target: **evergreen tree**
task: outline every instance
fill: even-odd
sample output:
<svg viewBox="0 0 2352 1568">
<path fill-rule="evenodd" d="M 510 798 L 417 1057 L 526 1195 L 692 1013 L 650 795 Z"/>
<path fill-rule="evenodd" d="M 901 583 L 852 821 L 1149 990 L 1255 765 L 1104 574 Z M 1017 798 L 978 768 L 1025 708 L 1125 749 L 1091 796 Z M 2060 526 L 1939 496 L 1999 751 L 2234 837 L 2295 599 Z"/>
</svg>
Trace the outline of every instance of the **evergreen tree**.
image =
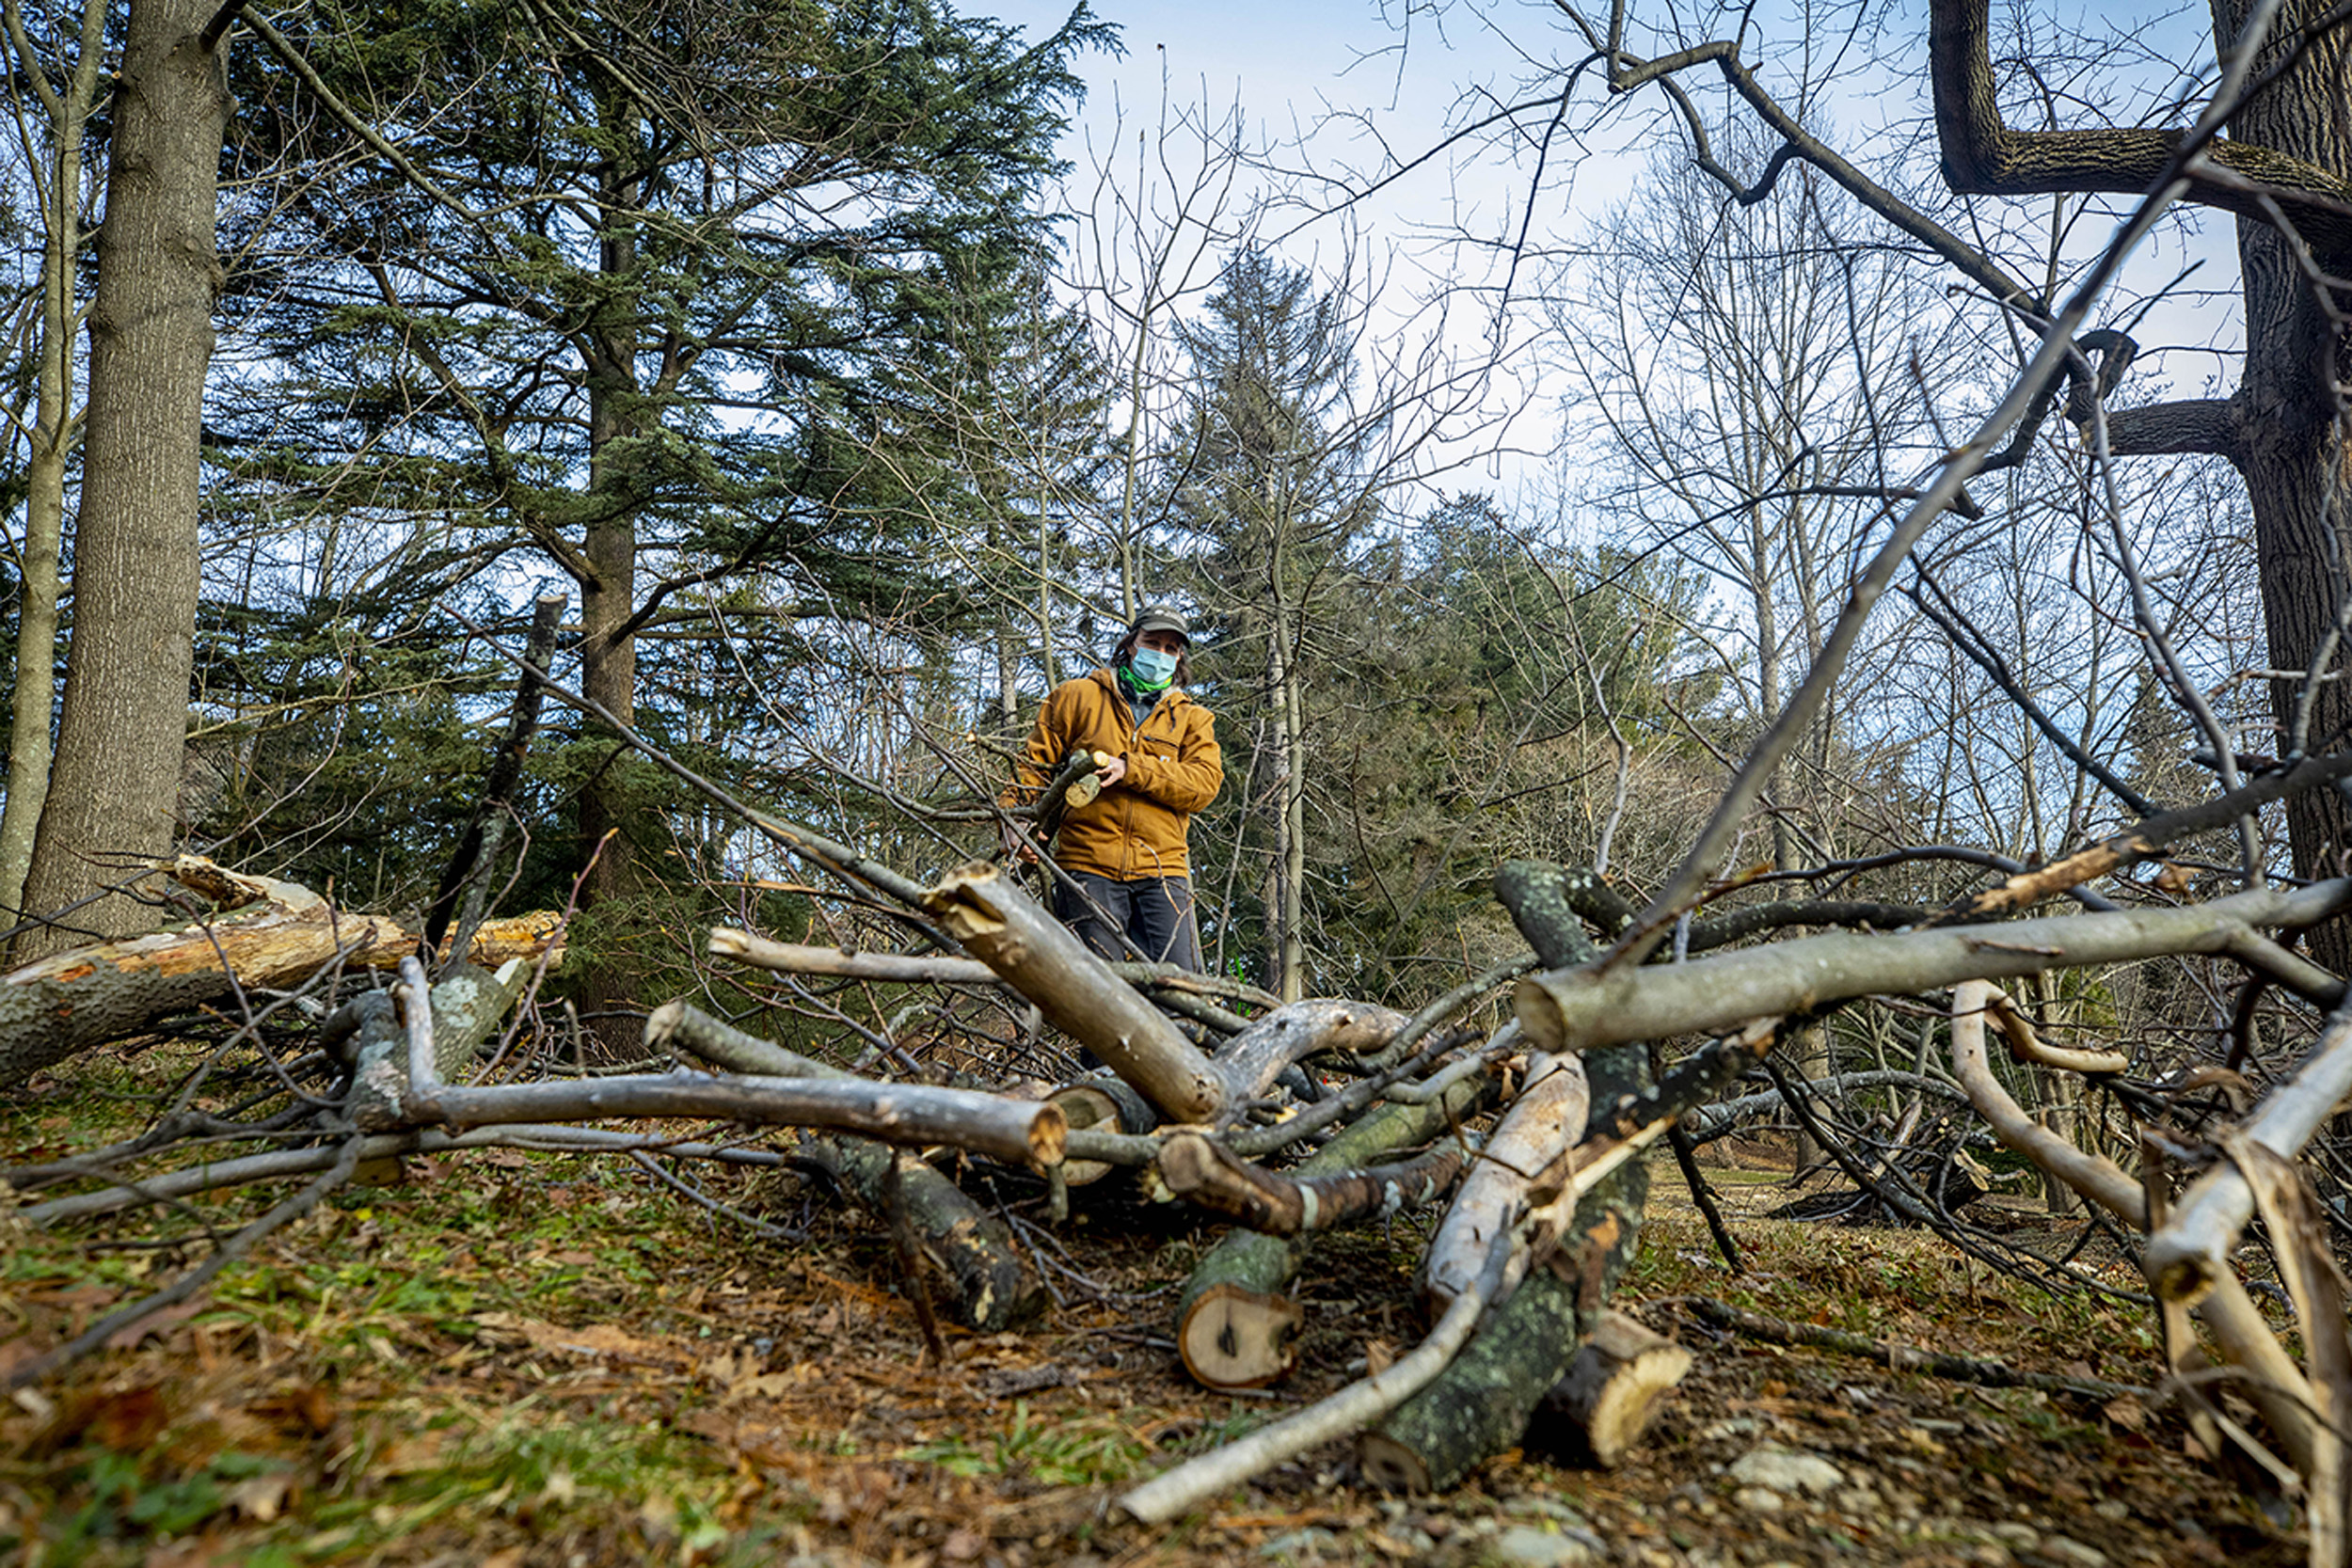
<svg viewBox="0 0 2352 1568">
<path fill-rule="evenodd" d="M 1051 150 L 1079 87 L 1070 63 L 1113 39 L 1085 9 L 1034 48 L 996 23 L 961 17 L 930 0 L 630 0 L 620 7 L 558 13 L 524 0 L 449 0 L 426 8 L 362 0 L 310 8 L 287 22 L 305 76 L 253 66 L 239 90 L 250 108 L 240 166 L 276 181 L 249 183 L 227 218 L 246 262 L 230 276 L 247 344 L 212 424 L 243 513 L 223 526 L 259 526 L 288 515 L 333 519 L 313 529 L 293 574 L 285 630 L 297 642 L 333 613 L 373 627 L 399 624 L 402 606 L 441 594 L 524 598 L 517 572 L 551 569 L 569 579 L 580 608 L 578 679 L 589 697 L 664 740 L 703 730 L 638 701 L 649 686 L 710 691 L 719 673 L 647 636 L 707 619 L 722 594 L 781 634 L 768 652 L 787 663 L 806 617 L 814 626 L 838 617 L 934 629 L 966 613 L 975 596 L 968 575 L 942 568 L 940 533 L 987 504 L 959 466 L 953 399 L 977 362 L 1020 341 L 1034 258 L 1044 237 L 1030 198 L 1057 166 Z M 577 807 L 567 832 L 539 841 L 575 869 L 610 829 L 591 898 L 627 894 L 641 851 L 671 847 L 644 836 L 660 784 L 585 731 L 581 755 L 562 765 Z M 731 705 L 748 721 L 763 721 L 756 692 Z M 640 667 L 686 660 L 676 677 Z"/>
<path fill-rule="evenodd" d="M 1312 730 L 1306 692 L 1311 682 L 1345 678 L 1350 659 L 1331 612 L 1379 514 L 1376 460 L 1384 420 L 1352 411 L 1353 325 L 1341 294 L 1318 290 L 1311 277 L 1251 245 L 1235 251 L 1203 317 L 1179 329 L 1192 370 L 1192 402 L 1179 418 L 1163 458 L 1174 520 L 1198 546 L 1191 563 L 1204 630 L 1216 648 L 1211 699 L 1227 744 L 1229 786 L 1240 795 L 1241 821 L 1226 872 L 1240 895 L 1227 909 L 1261 933 L 1263 983 L 1288 998 L 1303 995 L 1307 761 Z"/>
</svg>

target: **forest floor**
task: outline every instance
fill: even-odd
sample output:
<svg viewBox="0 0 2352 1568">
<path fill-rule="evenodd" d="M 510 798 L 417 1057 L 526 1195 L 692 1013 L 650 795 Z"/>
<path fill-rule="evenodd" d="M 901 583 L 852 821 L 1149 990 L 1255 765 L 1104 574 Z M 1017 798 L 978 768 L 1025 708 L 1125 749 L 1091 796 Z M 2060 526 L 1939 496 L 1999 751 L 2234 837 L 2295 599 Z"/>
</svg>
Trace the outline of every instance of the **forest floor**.
<svg viewBox="0 0 2352 1568">
<path fill-rule="evenodd" d="M 396 1185 L 348 1189 L 222 1275 L 213 1291 L 0 1407 L 0 1562 L 155 1565 L 371 1563 L 530 1568 L 639 1563 L 1021 1568 L 1049 1563 L 1809 1564 L 2294 1564 L 2306 1545 L 2185 1451 L 2185 1426 L 2165 1402 L 1983 1388 L 1714 1333 L 1681 1304 L 1703 1294 L 1775 1316 L 2051 1372 L 2153 1386 L 2161 1372 L 2152 1320 L 2136 1306 L 2022 1287 L 1921 1234 L 1756 1217 L 1791 1195 L 1780 1177 L 1717 1168 L 1750 1267 L 1728 1273 L 1666 1159 L 1655 1168 L 1651 1224 L 1617 1304 L 1692 1348 L 1698 1360 L 1639 1454 L 1613 1473 L 1575 1471 L 1532 1450 L 1500 1456 L 1450 1496 L 1402 1499 L 1358 1488 L 1340 1448 L 1280 1470 L 1174 1528 L 1146 1528 L 1110 1517 L 1119 1488 L 1328 1391 L 1418 1337 L 1409 1296 L 1415 1234 L 1367 1232 L 1319 1245 L 1302 1281 L 1311 1318 L 1300 1372 L 1268 1398 L 1209 1396 L 1185 1378 L 1166 1338 L 1174 1291 L 1216 1229 L 1098 1196 L 1039 1244 L 1060 1302 L 1025 1333 L 948 1336 L 946 1363 L 930 1365 L 890 1248 L 864 1218 L 763 1176 L 697 1175 L 804 1241 L 753 1239 L 619 1160 L 482 1151 L 409 1162 Z M 72 1236 L 0 1234 L 0 1370 L 24 1362 L 203 1253 L 154 1248 L 150 1217 Z M 107 1135 L 170 1067 L 160 1053 L 130 1060 L 101 1053 L 0 1105 L 0 1160 L 48 1159 Z M 225 1229 L 277 1196 L 245 1193 L 181 1213 Z"/>
</svg>

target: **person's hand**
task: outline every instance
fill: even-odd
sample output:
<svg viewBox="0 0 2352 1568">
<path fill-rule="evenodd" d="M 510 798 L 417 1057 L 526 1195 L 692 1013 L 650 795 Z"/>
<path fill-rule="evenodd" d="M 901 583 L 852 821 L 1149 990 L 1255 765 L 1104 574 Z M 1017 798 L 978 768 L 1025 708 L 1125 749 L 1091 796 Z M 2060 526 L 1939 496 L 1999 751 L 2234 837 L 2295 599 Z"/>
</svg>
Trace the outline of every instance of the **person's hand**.
<svg viewBox="0 0 2352 1568">
<path fill-rule="evenodd" d="M 1119 783 L 1126 774 L 1128 770 L 1126 759 L 1122 756 L 1113 755 L 1106 761 L 1099 762 L 1096 775 L 1103 787 L 1108 787 Z"/>
<path fill-rule="evenodd" d="M 1040 860 L 1040 853 L 1034 842 L 1015 825 L 1008 822 L 1000 824 L 1000 837 L 1005 860 L 1024 864 L 1034 864 Z"/>
</svg>

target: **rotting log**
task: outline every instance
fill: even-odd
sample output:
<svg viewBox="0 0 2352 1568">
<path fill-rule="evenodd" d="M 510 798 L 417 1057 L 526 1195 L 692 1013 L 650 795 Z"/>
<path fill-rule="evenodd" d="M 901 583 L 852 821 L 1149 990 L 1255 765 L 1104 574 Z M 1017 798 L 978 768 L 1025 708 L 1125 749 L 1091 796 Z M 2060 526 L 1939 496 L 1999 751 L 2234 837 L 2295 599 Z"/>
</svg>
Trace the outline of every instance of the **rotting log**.
<svg viewBox="0 0 2352 1568">
<path fill-rule="evenodd" d="M 1258 1387 L 1286 1375 L 1295 1363 L 1296 1337 L 1304 1323 L 1304 1309 L 1284 1292 L 1301 1267 L 1311 1240 L 1310 1235 L 1279 1236 L 1235 1228 L 1208 1251 L 1186 1282 L 1174 1323 L 1180 1356 L 1195 1379 L 1210 1388 Z M 1431 1101 L 1382 1103 L 1352 1123 L 1286 1174 L 1304 1179 L 1361 1167 L 1395 1151 L 1424 1143 L 1472 1115 L 1495 1087 L 1493 1074 L 1457 1080 Z"/>
<path fill-rule="evenodd" d="M 947 1316 L 977 1332 L 995 1332 L 1038 1315 L 1046 1300 L 1042 1286 L 1016 1249 L 1008 1227 L 929 1164 L 866 1139 L 803 1137 L 800 1148 L 872 1215 L 889 1213 L 894 1180 L 922 1257 L 946 1286 Z M 722 1023 L 675 1000 L 655 1010 L 646 1024 L 646 1043 L 658 1049 L 675 1043 L 727 1071 L 777 1076 L 846 1077 L 846 1073 Z"/>
<path fill-rule="evenodd" d="M 1528 1438 L 1585 1467 L 1614 1468 L 1636 1447 L 1655 1420 L 1666 1398 L 1688 1372 L 1693 1360 L 1690 1351 L 1618 1311 L 1607 1310 L 1579 1348 L 1566 1375 L 1543 1397 L 1529 1429 Z"/>
<path fill-rule="evenodd" d="M 235 989 L 278 990 L 299 986 L 339 960 L 356 967 L 389 968 L 416 948 L 417 936 L 390 918 L 337 911 L 317 895 L 292 882 L 231 873 L 199 857 L 184 857 L 160 871 L 208 897 L 236 906 L 208 920 L 179 928 L 55 953 L 0 976 L 0 1087 L 8 1086 L 90 1047 L 135 1036 L 163 1017 L 234 995 Z M 483 925 L 470 953 L 473 961 L 494 967 L 508 959 L 560 949 L 562 922 L 552 914 L 532 914 Z"/>
<path fill-rule="evenodd" d="M 1514 1227 L 1525 1207 L 1531 1180 L 1553 1166 L 1584 1132 L 1591 1095 L 1582 1065 L 1576 1058 L 1537 1055 L 1530 1069 L 1529 1081 L 1495 1130 L 1429 1243 L 1422 1271 L 1422 1291 L 1434 1316 L 1476 1277 L 1495 1242 Z M 1526 1265 L 1523 1252 L 1506 1270 L 1500 1294 L 1507 1297 Z"/>
<path fill-rule="evenodd" d="M 923 895 L 923 906 L 955 939 L 1034 1004 L 1056 1027 L 1092 1052 L 1173 1121 L 1212 1123 L 1229 1104 L 1222 1075 L 1174 1024 L 993 863 L 977 861 L 961 866 Z"/>
</svg>

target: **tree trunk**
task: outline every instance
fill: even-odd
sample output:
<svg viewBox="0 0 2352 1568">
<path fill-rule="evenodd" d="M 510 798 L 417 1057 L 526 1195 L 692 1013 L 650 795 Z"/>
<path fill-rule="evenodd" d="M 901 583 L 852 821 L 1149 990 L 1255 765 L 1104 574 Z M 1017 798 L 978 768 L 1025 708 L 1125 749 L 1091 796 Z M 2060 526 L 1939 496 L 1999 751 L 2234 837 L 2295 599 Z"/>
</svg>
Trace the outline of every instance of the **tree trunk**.
<svg viewBox="0 0 2352 1568">
<path fill-rule="evenodd" d="M 36 86 L 46 119 L 48 148 L 36 413 L 25 469 L 26 507 L 5 809 L 0 809 L 0 927 L 22 918 L 23 895 L 50 778 L 64 504 L 68 460 L 74 443 L 72 345 L 79 333 L 79 304 L 73 262 L 81 244 L 83 139 L 104 57 L 103 8 L 87 10 L 74 69 L 62 92 L 54 91 L 29 49 L 19 59 L 24 80 Z"/>
<path fill-rule="evenodd" d="M 130 10 L 118 87 L 93 314 L 83 485 L 75 534 L 74 616 L 56 757 L 24 899 L 30 909 L 50 911 L 88 896 L 114 878 L 99 856 L 161 857 L 174 838 L 198 592 L 201 408 L 220 275 L 215 245 L 216 175 L 230 102 L 219 55 L 199 34 L 217 8 L 206 0 L 139 0 Z M 74 912 L 72 927 L 114 935 L 151 924 L 147 908 L 118 895 Z M 79 939 L 71 933 L 48 933 L 19 951 L 43 953 Z"/>
<path fill-rule="evenodd" d="M 2238 219 L 2247 352 L 2243 378 L 2232 402 L 2240 444 L 2239 464 L 2252 504 L 2269 663 L 2273 669 L 2302 670 L 2333 623 L 2346 576 L 2347 508 L 2344 467 L 2347 443 L 2333 388 L 2344 373 L 2346 345 L 2300 272 L 2288 239 L 2258 218 Z M 2326 9 L 2317 0 L 2297 0 L 2278 19 L 2265 52 L 2265 65 L 2274 64 L 2291 48 L 2308 49 L 2293 71 L 2255 94 L 2230 124 L 2231 137 L 2303 160 L 2342 179 L 2352 176 L 2352 148 L 2341 110 L 2342 85 L 2352 48 L 2342 26 L 2326 27 L 2307 40 L 2302 31 Z M 2335 875 L 2346 844 L 2347 806 L 2336 792 L 2316 789 L 2290 800 L 2287 816 L 2296 872 L 2312 879 Z M 2307 745 L 2314 752 L 2340 748 L 2352 715 L 2352 689 L 2340 679 L 2319 687 Z M 2313 959 L 2339 974 L 2352 971 L 2352 927 L 2337 919 L 2312 932 L 2307 942 Z M 2245 0 L 2217 0 L 2217 36 L 2233 38 L 2253 8 Z M 2284 735 L 2301 693 L 2299 681 L 2273 682 L 2273 703 Z M 2314 259 L 2322 271 L 2343 277 L 2352 258 L 2323 249 Z"/>
<path fill-rule="evenodd" d="M 615 217 L 602 239 L 601 277 L 614 292 L 587 337 L 590 457 L 589 514 L 582 543 L 590 576 L 582 582 L 581 691 L 625 724 L 634 726 L 635 644 L 623 629 L 633 614 L 640 484 L 614 450 L 644 422 L 631 409 L 637 401 L 634 302 L 625 297 L 637 249 L 628 219 Z M 581 853 L 596 857 L 580 892 L 583 911 L 624 898 L 638 889 L 628 785 L 631 770 L 624 753 L 599 764 L 580 796 Z M 634 979 L 599 956 L 583 968 L 578 1004 L 602 1060 L 620 1061 L 631 1051 L 643 1029 L 634 1015 Z M 606 176 L 612 213 L 627 213 L 636 205 L 635 182 L 615 173 Z M 607 119 L 627 119 L 632 111 L 607 107 Z"/>
</svg>

